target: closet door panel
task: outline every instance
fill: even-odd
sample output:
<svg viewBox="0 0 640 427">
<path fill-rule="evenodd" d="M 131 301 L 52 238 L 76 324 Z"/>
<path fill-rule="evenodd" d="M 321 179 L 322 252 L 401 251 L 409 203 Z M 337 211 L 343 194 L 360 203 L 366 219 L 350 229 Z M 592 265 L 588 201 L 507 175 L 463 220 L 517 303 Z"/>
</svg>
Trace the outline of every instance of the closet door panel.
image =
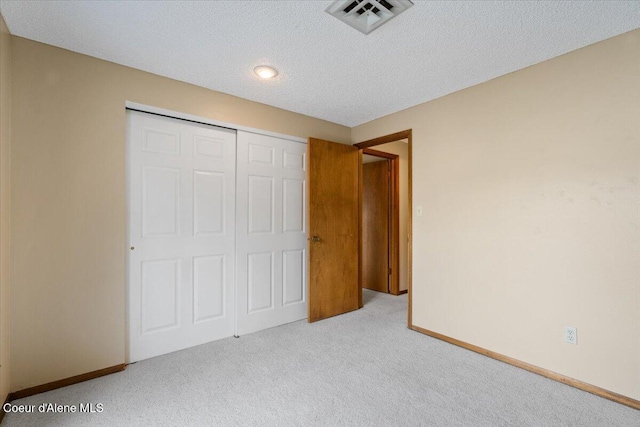
<svg viewBox="0 0 640 427">
<path fill-rule="evenodd" d="M 133 362 L 233 335 L 235 315 L 235 179 L 236 131 L 144 113 L 129 111 L 127 115 L 127 175 L 129 218 L 128 283 L 128 361 Z"/>
<path fill-rule="evenodd" d="M 307 314 L 306 293 L 306 249 L 305 208 L 306 204 L 305 183 L 305 162 L 306 144 L 285 139 L 238 131 L 237 170 L 237 294 L 236 302 L 237 320 L 237 334 L 240 335 L 306 318 Z"/>
</svg>

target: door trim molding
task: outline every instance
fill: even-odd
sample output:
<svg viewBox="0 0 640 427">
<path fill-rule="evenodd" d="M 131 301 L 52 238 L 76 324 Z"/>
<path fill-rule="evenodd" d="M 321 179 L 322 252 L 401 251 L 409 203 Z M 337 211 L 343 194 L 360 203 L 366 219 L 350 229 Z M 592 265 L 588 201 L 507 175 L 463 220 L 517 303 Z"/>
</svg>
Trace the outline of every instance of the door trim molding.
<svg viewBox="0 0 640 427">
<path fill-rule="evenodd" d="M 408 269 L 407 279 L 408 307 L 408 327 L 411 328 L 412 324 L 412 236 L 412 129 L 405 130 L 364 141 L 352 145 L 362 150 L 375 146 L 406 139 L 408 144 L 408 220 L 407 227 L 408 251 L 407 255 Z"/>
<path fill-rule="evenodd" d="M 364 141 L 353 145 L 361 149 L 368 148 L 373 146 L 380 145 L 401 140 L 405 139 L 409 139 L 411 136 L 412 128 L 407 130 L 401 131 L 383 136 Z"/>
<path fill-rule="evenodd" d="M 362 148 L 363 154 L 365 154 L 383 158 L 392 160 L 395 159 L 399 158 L 399 156 L 395 154 L 392 154 L 372 149 L 368 148 L 364 148 L 363 150 Z"/>
<path fill-rule="evenodd" d="M 582 381 L 530 364 L 472 344 L 429 330 L 411 324 L 409 328 L 415 331 L 446 342 L 465 349 L 478 353 L 482 355 L 508 364 L 565 384 L 570 386 L 613 401 L 636 409 L 640 409 L 640 401 L 616 393 Z"/>
</svg>

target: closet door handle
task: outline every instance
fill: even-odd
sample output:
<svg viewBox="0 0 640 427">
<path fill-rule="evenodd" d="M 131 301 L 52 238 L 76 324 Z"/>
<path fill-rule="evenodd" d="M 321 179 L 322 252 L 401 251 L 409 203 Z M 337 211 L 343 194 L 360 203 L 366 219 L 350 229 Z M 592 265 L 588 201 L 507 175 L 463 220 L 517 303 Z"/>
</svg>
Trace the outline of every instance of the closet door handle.
<svg viewBox="0 0 640 427">
<path fill-rule="evenodd" d="M 312 241 L 310 242 L 316 243 L 320 241 L 321 240 L 319 236 L 312 236 L 310 240 Z"/>
</svg>

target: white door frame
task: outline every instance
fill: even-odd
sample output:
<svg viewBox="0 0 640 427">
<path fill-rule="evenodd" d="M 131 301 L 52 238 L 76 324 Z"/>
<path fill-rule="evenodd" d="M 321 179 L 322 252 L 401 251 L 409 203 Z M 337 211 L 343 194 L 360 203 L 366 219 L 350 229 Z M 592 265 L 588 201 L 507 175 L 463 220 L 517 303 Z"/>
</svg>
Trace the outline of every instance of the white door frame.
<svg viewBox="0 0 640 427">
<path fill-rule="evenodd" d="M 280 138 L 307 144 L 307 139 L 279 133 L 235 124 L 212 119 L 180 112 L 129 101 L 125 101 L 125 108 L 127 109 L 166 116 L 172 118 L 180 119 L 227 128 L 235 130 L 240 130 L 253 133 Z"/>
</svg>

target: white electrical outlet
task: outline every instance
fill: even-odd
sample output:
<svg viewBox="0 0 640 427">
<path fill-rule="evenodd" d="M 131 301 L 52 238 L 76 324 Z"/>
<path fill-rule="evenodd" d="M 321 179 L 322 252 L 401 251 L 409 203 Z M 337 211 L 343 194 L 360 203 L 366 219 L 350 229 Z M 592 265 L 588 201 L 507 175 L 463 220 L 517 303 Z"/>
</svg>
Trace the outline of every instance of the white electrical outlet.
<svg viewBox="0 0 640 427">
<path fill-rule="evenodd" d="M 416 211 L 417 216 L 421 217 L 423 214 L 423 207 L 421 206 L 417 206 Z"/>
<path fill-rule="evenodd" d="M 565 326 L 565 332 L 564 334 L 566 343 L 575 344 L 573 345 L 577 344 L 577 329 L 574 327 Z"/>
</svg>

